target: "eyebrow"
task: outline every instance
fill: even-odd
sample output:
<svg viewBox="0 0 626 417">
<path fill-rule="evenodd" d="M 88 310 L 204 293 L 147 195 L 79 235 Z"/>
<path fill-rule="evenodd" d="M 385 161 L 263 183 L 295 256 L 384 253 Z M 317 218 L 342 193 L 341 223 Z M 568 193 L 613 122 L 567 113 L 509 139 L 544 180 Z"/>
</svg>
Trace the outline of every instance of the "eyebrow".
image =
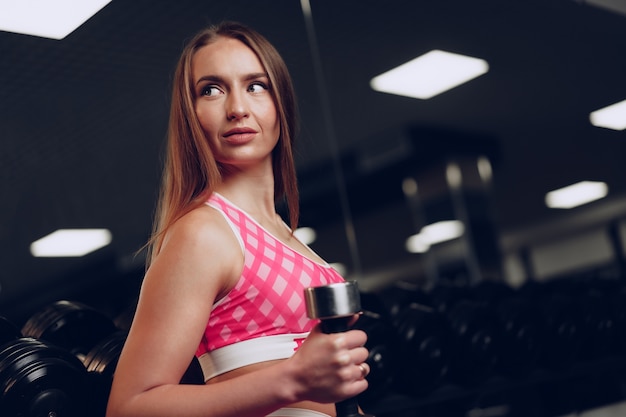
<svg viewBox="0 0 626 417">
<path fill-rule="evenodd" d="M 224 83 L 225 81 L 223 77 L 215 75 L 206 75 L 201 77 L 197 80 L 196 85 L 205 82 L 210 81 L 208 82 Z M 265 78 L 269 79 L 269 75 L 264 72 L 258 72 L 256 73 L 251 73 L 244 76 L 243 79 L 246 81 L 248 81 L 261 78 Z"/>
</svg>

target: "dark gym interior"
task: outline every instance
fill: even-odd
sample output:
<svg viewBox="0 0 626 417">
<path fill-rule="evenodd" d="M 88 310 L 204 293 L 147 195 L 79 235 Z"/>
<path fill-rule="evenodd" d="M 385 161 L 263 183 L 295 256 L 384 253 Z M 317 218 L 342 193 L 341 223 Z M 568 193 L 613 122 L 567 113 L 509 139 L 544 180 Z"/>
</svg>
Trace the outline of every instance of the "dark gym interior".
<svg viewBox="0 0 626 417">
<path fill-rule="evenodd" d="M 363 409 L 379 417 L 615 415 L 626 408 L 626 131 L 593 126 L 589 113 L 626 99 L 626 7 L 621 0 L 488 0 L 473 2 L 457 0 L 265 0 L 114 0 L 62 40 L 0 31 L 0 312 L 0 334 L 6 336 L 0 356 L 0 416 L 4 407 L 47 408 L 60 390 L 75 403 L 57 416 L 101 417 L 108 385 L 145 269 L 142 246 L 149 237 L 159 183 L 173 69 L 185 40 L 205 25 L 227 19 L 249 24 L 273 41 L 291 71 L 299 101 L 301 125 L 296 151 L 301 201 L 301 226 L 315 228 L 318 237 L 310 246 L 328 261 L 344 265 L 346 277 L 359 283 L 365 313 L 359 323 L 370 335 L 371 365 L 370 388 L 360 399 Z M 372 90 L 370 79 L 434 48 L 481 58 L 489 63 L 489 72 L 431 99 L 415 99 Z M 107 228 L 112 234 L 110 245 L 81 257 L 35 258 L 29 250 L 31 243 L 56 229 Z M 582 181 L 604 182 L 609 189 L 605 198 L 571 209 L 548 208 L 544 198 L 547 192 Z M 452 241 L 436 244 L 423 254 L 406 251 L 406 240 L 432 221 L 461 219 L 467 233 Z M 18 347 L 39 366 L 54 391 L 35 391 L 30 376 L 10 353 L 19 335 L 33 338 Z M 464 180 L 456 187 L 450 185 L 449 170 L 454 166 Z M 193 362 L 184 384 L 202 380 Z M 492 175 L 485 179 L 480 163 L 486 161 Z"/>
</svg>

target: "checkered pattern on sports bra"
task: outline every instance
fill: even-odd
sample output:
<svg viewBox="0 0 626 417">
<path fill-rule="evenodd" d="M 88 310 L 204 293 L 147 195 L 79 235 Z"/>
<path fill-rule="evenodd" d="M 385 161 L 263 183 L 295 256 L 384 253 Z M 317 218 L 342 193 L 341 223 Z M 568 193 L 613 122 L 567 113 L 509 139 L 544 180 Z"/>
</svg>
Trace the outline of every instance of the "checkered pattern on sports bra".
<svg viewBox="0 0 626 417">
<path fill-rule="evenodd" d="M 258 337 L 282 334 L 304 333 L 311 330 L 315 322 L 307 317 L 303 291 L 305 287 L 325 285 L 343 281 L 342 277 L 329 265 L 323 265 L 313 261 L 282 243 L 242 210 L 215 192 L 206 203 L 223 213 L 242 243 L 244 252 L 244 265 L 242 275 L 233 289 L 222 299 L 215 303 L 198 351 L 197 356 L 224 346 Z"/>
</svg>

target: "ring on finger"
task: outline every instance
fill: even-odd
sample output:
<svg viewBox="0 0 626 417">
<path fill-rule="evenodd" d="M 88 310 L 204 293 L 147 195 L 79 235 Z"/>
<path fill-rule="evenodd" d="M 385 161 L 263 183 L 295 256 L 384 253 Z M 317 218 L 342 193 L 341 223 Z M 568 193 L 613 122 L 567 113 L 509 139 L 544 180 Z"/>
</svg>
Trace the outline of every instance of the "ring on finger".
<svg viewBox="0 0 626 417">
<path fill-rule="evenodd" d="M 364 364 L 362 363 L 358 365 L 358 366 L 361 372 L 361 378 L 365 378 L 368 375 L 369 371 L 368 367 Z"/>
</svg>

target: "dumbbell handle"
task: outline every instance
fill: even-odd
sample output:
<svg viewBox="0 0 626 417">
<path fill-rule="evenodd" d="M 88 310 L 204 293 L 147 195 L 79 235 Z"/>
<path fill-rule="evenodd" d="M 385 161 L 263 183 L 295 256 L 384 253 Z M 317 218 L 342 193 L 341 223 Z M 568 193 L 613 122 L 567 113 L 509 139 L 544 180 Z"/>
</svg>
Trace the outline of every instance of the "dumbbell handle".
<svg viewBox="0 0 626 417">
<path fill-rule="evenodd" d="M 351 317 L 336 317 L 334 318 L 322 319 L 320 325 L 321 331 L 327 334 L 342 332 L 348 330 Z M 354 396 L 345 400 L 335 403 L 337 417 L 366 417 L 359 412 L 357 399 Z"/>
<path fill-rule="evenodd" d="M 320 323 L 320 327 L 323 333 L 328 334 L 344 332 L 349 330 L 349 323 L 352 317 L 337 317 L 333 318 L 321 319 Z"/>
<path fill-rule="evenodd" d="M 359 292 L 355 282 L 344 282 L 346 283 L 332 284 L 325 286 L 309 288 L 305 289 L 305 297 L 307 305 L 307 311 L 310 318 L 315 319 L 320 319 L 320 328 L 322 332 L 328 334 L 348 331 L 350 321 L 353 315 L 359 313 L 361 309 Z M 342 401 L 335 403 L 336 413 L 337 417 L 374 417 L 359 413 L 357 398 L 353 397 Z"/>
</svg>

